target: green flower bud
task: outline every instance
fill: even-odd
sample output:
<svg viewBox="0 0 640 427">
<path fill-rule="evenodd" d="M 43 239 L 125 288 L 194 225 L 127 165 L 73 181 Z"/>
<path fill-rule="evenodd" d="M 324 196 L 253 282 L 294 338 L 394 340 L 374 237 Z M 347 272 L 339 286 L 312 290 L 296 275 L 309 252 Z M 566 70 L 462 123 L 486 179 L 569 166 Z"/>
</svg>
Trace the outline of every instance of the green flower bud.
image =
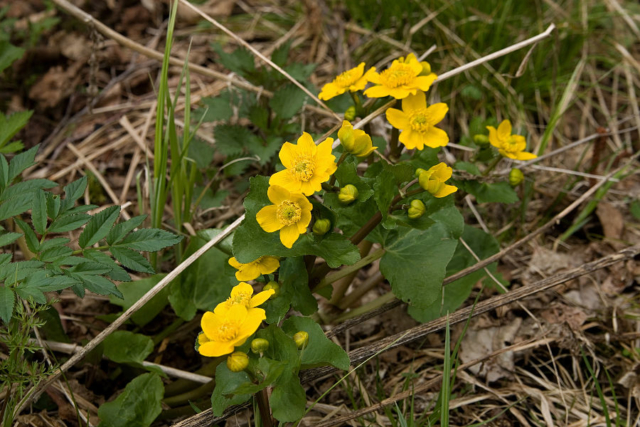
<svg viewBox="0 0 640 427">
<path fill-rule="evenodd" d="M 509 177 L 509 181 L 510 185 L 514 187 L 518 185 L 524 180 L 524 175 L 523 173 L 520 169 L 514 168 L 510 170 Z"/>
<path fill-rule="evenodd" d="M 262 355 L 269 347 L 269 341 L 265 339 L 259 338 L 257 338 L 251 341 L 251 349 L 254 354 L 258 354 Z"/>
<path fill-rule="evenodd" d="M 233 353 L 228 356 L 227 361 L 227 366 L 231 372 L 240 372 L 247 368 L 249 362 L 249 358 L 247 354 L 243 352 L 238 351 Z"/>
<path fill-rule="evenodd" d="M 295 334 L 294 333 L 293 339 L 298 349 L 304 349 L 308 345 L 309 337 L 308 333 L 304 331 L 300 331 Z"/>
<path fill-rule="evenodd" d="M 263 291 L 267 291 L 272 289 L 274 290 L 274 294 L 270 296 L 269 300 L 278 296 L 280 292 L 280 287 L 278 283 L 274 281 L 271 281 L 263 287 Z"/>
<path fill-rule="evenodd" d="M 483 134 L 475 134 L 473 138 L 474 141 L 477 145 L 482 146 L 488 145 L 490 141 L 488 136 Z"/>
<path fill-rule="evenodd" d="M 423 171 L 424 173 L 425 171 L 425 169 L 421 168 L 418 168 L 415 172 L 415 177 L 419 177 Z"/>
<path fill-rule="evenodd" d="M 321 236 L 325 234 L 330 231 L 331 225 L 331 221 L 328 219 L 319 219 L 315 221 L 315 222 L 312 229 L 313 233 L 318 236 Z"/>
<path fill-rule="evenodd" d="M 349 204 L 356 200 L 359 194 L 358 189 L 354 185 L 348 184 L 340 189 L 338 197 L 341 202 L 345 204 Z"/>
<path fill-rule="evenodd" d="M 417 219 L 424 215 L 426 211 L 426 207 L 422 201 L 418 199 L 415 199 L 411 201 L 410 206 L 408 210 L 408 215 L 410 219 Z"/>
<path fill-rule="evenodd" d="M 353 121 L 355 119 L 356 115 L 356 110 L 355 106 L 351 106 L 345 111 L 344 115 L 344 119 L 349 121 Z"/>
</svg>

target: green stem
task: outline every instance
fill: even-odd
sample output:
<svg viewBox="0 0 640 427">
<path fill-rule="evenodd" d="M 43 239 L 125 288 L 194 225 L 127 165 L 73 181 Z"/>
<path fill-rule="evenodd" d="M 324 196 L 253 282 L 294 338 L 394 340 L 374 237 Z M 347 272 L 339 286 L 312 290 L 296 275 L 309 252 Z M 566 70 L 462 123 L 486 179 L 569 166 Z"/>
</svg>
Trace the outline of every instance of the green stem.
<svg viewBox="0 0 640 427">
<path fill-rule="evenodd" d="M 166 398 L 162 401 L 169 406 L 173 407 L 181 405 L 189 402 L 190 401 L 194 401 L 210 393 L 214 390 L 215 386 L 215 381 L 213 378 L 210 382 L 204 384 L 197 388 L 181 394 L 171 397 Z"/>
<path fill-rule="evenodd" d="M 348 275 L 342 279 L 336 282 L 333 287 L 333 291 L 330 303 L 337 306 L 344 296 L 349 287 L 357 275 L 360 270 L 355 270 Z M 370 253 L 373 243 L 365 240 L 359 244 L 360 251 L 360 255 L 361 259 L 365 258 Z M 327 279 L 325 276 L 325 280 Z"/>
<path fill-rule="evenodd" d="M 361 268 L 370 264 L 384 255 L 385 251 L 383 248 L 379 248 L 379 249 L 370 254 L 351 266 L 348 266 L 332 274 L 325 276 L 320 282 L 313 290 L 315 292 L 322 288 L 335 282 L 349 275 L 353 272 L 356 272 L 361 269 Z"/>
<path fill-rule="evenodd" d="M 497 165 L 502 158 L 501 156 L 498 156 L 491 162 L 482 174 L 483 176 L 487 176 Z"/>
<path fill-rule="evenodd" d="M 184 321 L 184 320 L 180 318 L 176 318 L 173 322 L 154 337 L 153 336 L 153 341 L 154 345 L 156 345 L 166 338 L 185 322 Z"/>
<path fill-rule="evenodd" d="M 363 111 L 362 110 L 362 104 L 360 99 L 357 93 L 351 92 L 349 92 L 353 101 L 354 101 L 354 106 L 356 109 L 356 116 L 360 116 Z"/>
<path fill-rule="evenodd" d="M 255 395 L 259 408 L 261 421 L 263 427 L 273 427 L 273 422 L 269 405 L 269 398 L 266 389 L 262 389 Z"/>
<path fill-rule="evenodd" d="M 81 249 L 73 251 L 72 255 L 75 255 L 83 253 L 83 251 L 87 249 L 104 250 L 109 249 L 109 246 L 107 245 L 105 246 L 100 246 L 96 248 L 89 248 Z"/>
<path fill-rule="evenodd" d="M 391 136 L 389 142 L 389 159 L 394 162 L 395 162 L 399 159 L 401 150 L 398 140 L 399 140 L 399 130 L 394 127 L 392 129 Z"/>
</svg>

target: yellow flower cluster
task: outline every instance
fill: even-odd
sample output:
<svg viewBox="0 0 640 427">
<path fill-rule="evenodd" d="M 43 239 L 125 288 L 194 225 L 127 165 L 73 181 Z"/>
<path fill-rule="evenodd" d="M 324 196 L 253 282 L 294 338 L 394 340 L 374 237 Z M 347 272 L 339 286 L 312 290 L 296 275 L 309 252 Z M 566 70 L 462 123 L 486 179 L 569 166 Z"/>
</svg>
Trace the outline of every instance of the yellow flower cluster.
<svg viewBox="0 0 640 427">
<path fill-rule="evenodd" d="M 489 141 L 492 146 L 496 147 L 501 155 L 505 157 L 517 160 L 530 160 L 538 157 L 532 153 L 525 152 L 526 146 L 526 140 L 524 136 L 518 135 L 512 135 L 512 126 L 510 120 L 504 120 L 498 127 L 497 129 L 492 126 L 487 126 L 489 133 Z"/>
<path fill-rule="evenodd" d="M 267 301 L 273 295 L 274 290 L 263 291 L 254 296 L 253 289 L 249 284 L 243 282 L 233 288 L 229 299 L 217 305 L 213 312 L 206 312 L 203 316 L 201 322 L 202 332 L 198 337 L 198 350 L 201 355 L 209 357 L 217 357 L 233 353 L 235 348 L 243 345 L 248 338 L 256 332 L 262 321 L 266 319 L 266 314 L 264 310 L 257 307 Z"/>
</svg>

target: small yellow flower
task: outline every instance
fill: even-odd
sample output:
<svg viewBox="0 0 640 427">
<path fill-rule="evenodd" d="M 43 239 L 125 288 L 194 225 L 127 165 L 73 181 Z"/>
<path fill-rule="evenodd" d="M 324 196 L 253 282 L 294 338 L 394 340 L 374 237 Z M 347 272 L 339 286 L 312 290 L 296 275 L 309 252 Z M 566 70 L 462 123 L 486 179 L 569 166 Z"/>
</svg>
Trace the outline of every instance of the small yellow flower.
<svg viewBox="0 0 640 427">
<path fill-rule="evenodd" d="M 445 197 L 457 191 L 457 187 L 445 184 L 446 181 L 452 177 L 452 168 L 442 162 L 432 167 L 428 170 L 421 172 L 419 176 L 419 183 L 422 188 L 432 194 L 434 197 L 439 198 Z"/>
<path fill-rule="evenodd" d="M 286 169 L 272 175 L 269 181 L 270 186 L 280 186 L 293 193 L 302 193 L 308 196 L 321 190 L 323 182 L 328 181 L 330 177 L 336 170 L 335 156 L 331 155 L 333 139 L 328 138 L 317 146 L 310 135 L 306 132 L 297 140 L 297 146 L 286 141 L 279 154 L 280 160 Z"/>
<path fill-rule="evenodd" d="M 407 149 L 416 149 L 421 150 L 426 146 L 433 148 L 447 145 L 449 141 L 448 133 L 434 126 L 444 119 L 444 117 L 448 111 L 447 105 L 443 103 L 438 103 L 427 107 L 425 92 L 418 92 L 414 95 L 410 95 L 402 101 L 402 111 L 390 108 L 386 111 L 386 116 L 390 124 L 401 131 L 399 141 L 405 145 Z"/>
<path fill-rule="evenodd" d="M 372 142 L 371 137 L 362 130 L 353 128 L 353 127 L 347 120 L 343 121 L 342 126 L 338 132 L 338 137 L 345 151 L 350 153 L 358 157 L 366 157 L 378 147 L 372 147 Z"/>
<path fill-rule="evenodd" d="M 517 160 L 530 160 L 538 157 L 532 153 L 525 152 L 526 146 L 526 140 L 524 136 L 518 135 L 512 135 L 512 126 L 509 120 L 504 120 L 498 127 L 498 129 L 491 126 L 487 126 L 489 133 L 489 140 L 492 145 L 497 148 L 499 152 L 502 156 Z"/>
<path fill-rule="evenodd" d="M 252 335 L 256 332 L 262 321 L 266 319 L 266 315 L 263 309 L 254 309 L 248 310 L 243 304 L 233 305 L 224 315 L 217 314 L 213 312 L 206 312 L 203 316 L 201 322 L 201 326 L 204 333 L 204 337 L 198 339 L 200 345 L 198 350 L 201 355 L 209 357 L 219 357 L 233 352 L 235 347 L 241 346 Z"/>
<path fill-rule="evenodd" d="M 381 73 L 372 72 L 369 77 L 369 81 L 375 84 L 363 93 L 370 98 L 381 98 L 389 95 L 397 99 L 403 99 L 410 95 L 420 91 L 426 92 L 437 78 L 437 75 L 431 72 L 428 62 L 419 62 L 414 54 L 410 54 L 405 58 L 402 57 L 394 61 L 390 67 Z"/>
<path fill-rule="evenodd" d="M 238 351 L 233 353 L 227 357 L 227 366 L 231 372 L 240 372 L 246 369 L 249 363 L 249 358 L 247 354 L 243 352 Z"/>
<path fill-rule="evenodd" d="M 213 313 L 220 315 L 225 315 L 234 305 L 241 305 L 250 311 L 267 301 L 275 292 L 274 290 L 263 291 L 253 296 L 254 291 L 252 286 L 244 282 L 242 282 L 235 286 L 231 291 L 230 297 L 225 301 L 217 305 Z"/>
<path fill-rule="evenodd" d="M 268 198 L 273 204 L 263 208 L 256 214 L 256 219 L 262 229 L 269 233 L 273 232 L 280 231 L 280 240 L 285 247 L 291 248 L 300 235 L 306 232 L 308 226 L 312 218 L 311 211 L 313 207 L 304 195 L 293 193 L 282 187 L 277 185 L 271 185 L 268 190 Z"/>
<path fill-rule="evenodd" d="M 309 339 L 309 334 L 305 331 L 300 331 L 295 334 L 294 333 L 293 339 L 298 349 L 304 349 L 308 345 Z"/>
<path fill-rule="evenodd" d="M 363 62 L 354 68 L 346 71 L 337 76 L 332 82 L 324 85 L 319 95 L 320 100 L 328 100 L 349 91 L 354 92 L 364 89 L 369 80 L 370 76 L 375 72 L 375 68 L 372 68 L 365 73 L 364 74 L 365 63 Z"/>
<path fill-rule="evenodd" d="M 235 274 L 238 281 L 247 281 L 255 279 L 264 274 L 268 274 L 272 273 L 278 269 L 280 264 L 278 258 L 270 256 L 263 256 L 247 264 L 243 264 L 238 262 L 235 257 L 230 258 L 228 262 L 231 266 L 238 270 Z"/>
</svg>

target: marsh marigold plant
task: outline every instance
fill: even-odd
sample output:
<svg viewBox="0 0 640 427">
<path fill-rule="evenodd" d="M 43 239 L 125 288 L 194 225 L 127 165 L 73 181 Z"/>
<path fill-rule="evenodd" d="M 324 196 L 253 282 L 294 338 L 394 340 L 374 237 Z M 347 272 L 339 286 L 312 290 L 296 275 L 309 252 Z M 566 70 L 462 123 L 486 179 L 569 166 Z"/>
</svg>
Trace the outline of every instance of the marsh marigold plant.
<svg viewBox="0 0 640 427">
<path fill-rule="evenodd" d="M 444 183 L 452 177 L 452 168 L 442 162 L 426 170 L 419 170 L 419 183 L 422 188 L 437 198 L 443 198 L 457 191 L 458 188 L 454 186 Z"/>
<path fill-rule="evenodd" d="M 371 68 L 365 74 L 365 63 L 363 62 L 356 67 L 346 71 L 337 76 L 333 81 L 324 85 L 319 95 L 318 95 L 321 100 L 329 100 L 348 91 L 353 92 L 363 90 L 368 82 L 371 75 L 375 72 L 375 68 Z"/>
<path fill-rule="evenodd" d="M 271 256 L 262 256 L 251 262 L 244 264 L 237 261 L 235 257 L 230 258 L 228 262 L 232 267 L 238 270 L 235 274 L 236 279 L 240 281 L 246 281 L 253 280 L 264 274 L 269 274 L 274 272 L 280 267 L 279 259 Z"/>
<path fill-rule="evenodd" d="M 505 157 L 517 160 L 530 160 L 537 157 L 535 154 L 526 152 L 526 140 L 524 136 L 518 135 L 512 135 L 512 126 L 510 120 L 505 120 L 496 128 L 492 126 L 487 126 L 489 133 L 489 140 L 492 146 L 496 147 L 501 155 Z"/>
<path fill-rule="evenodd" d="M 214 311 L 214 313 L 221 315 L 226 315 L 233 306 L 240 305 L 244 306 L 249 312 L 268 300 L 275 292 L 274 290 L 265 290 L 253 296 L 254 291 L 252 286 L 245 282 L 241 282 L 232 289 L 230 296 L 227 300 L 217 305 Z"/>
<path fill-rule="evenodd" d="M 345 151 L 358 157 L 365 157 L 372 153 L 377 147 L 372 146 L 372 141 L 370 136 L 362 130 L 356 129 L 347 121 L 343 121 L 342 126 L 338 132 L 338 137 L 342 146 Z"/>
<path fill-rule="evenodd" d="M 427 92 L 432 84 L 437 78 L 437 75 L 431 72 L 431 68 L 427 62 L 419 62 L 414 54 L 409 54 L 406 58 L 402 57 L 394 61 L 390 67 L 380 73 L 374 71 L 369 75 L 369 81 L 375 84 L 365 91 L 364 95 L 371 98 L 379 98 L 387 96 L 391 96 L 397 99 L 403 99 L 410 95 L 415 94 L 419 91 Z"/>
<path fill-rule="evenodd" d="M 199 345 L 198 350 L 203 356 L 212 357 L 217 357 L 232 353 L 236 347 L 243 345 L 248 338 L 254 334 L 262 322 L 267 317 L 263 309 L 252 309 L 248 310 L 244 304 L 236 304 L 223 314 L 217 314 L 214 312 L 205 312 L 201 321 L 201 325 L 203 332 L 199 335 L 198 340 Z"/>
<path fill-rule="evenodd" d="M 267 193 L 269 200 L 274 204 L 263 207 L 256 215 L 256 219 L 262 229 L 269 233 L 280 231 L 280 239 L 282 244 L 287 248 L 291 248 L 301 234 L 305 233 L 312 218 L 311 212 L 313 208 L 312 205 L 303 194 L 291 192 L 285 188 L 277 185 L 271 185 L 268 189 Z"/>
<path fill-rule="evenodd" d="M 418 92 L 414 95 L 410 95 L 402 101 L 402 110 L 395 109 L 391 108 L 387 110 L 386 116 L 390 124 L 401 131 L 399 141 L 405 145 L 407 149 L 415 149 L 422 150 L 425 146 L 435 148 L 448 145 L 449 137 L 445 131 L 434 126 L 443 120 L 448 110 L 448 106 L 443 103 L 438 103 L 427 107 L 426 96 L 423 92 Z"/>
</svg>

